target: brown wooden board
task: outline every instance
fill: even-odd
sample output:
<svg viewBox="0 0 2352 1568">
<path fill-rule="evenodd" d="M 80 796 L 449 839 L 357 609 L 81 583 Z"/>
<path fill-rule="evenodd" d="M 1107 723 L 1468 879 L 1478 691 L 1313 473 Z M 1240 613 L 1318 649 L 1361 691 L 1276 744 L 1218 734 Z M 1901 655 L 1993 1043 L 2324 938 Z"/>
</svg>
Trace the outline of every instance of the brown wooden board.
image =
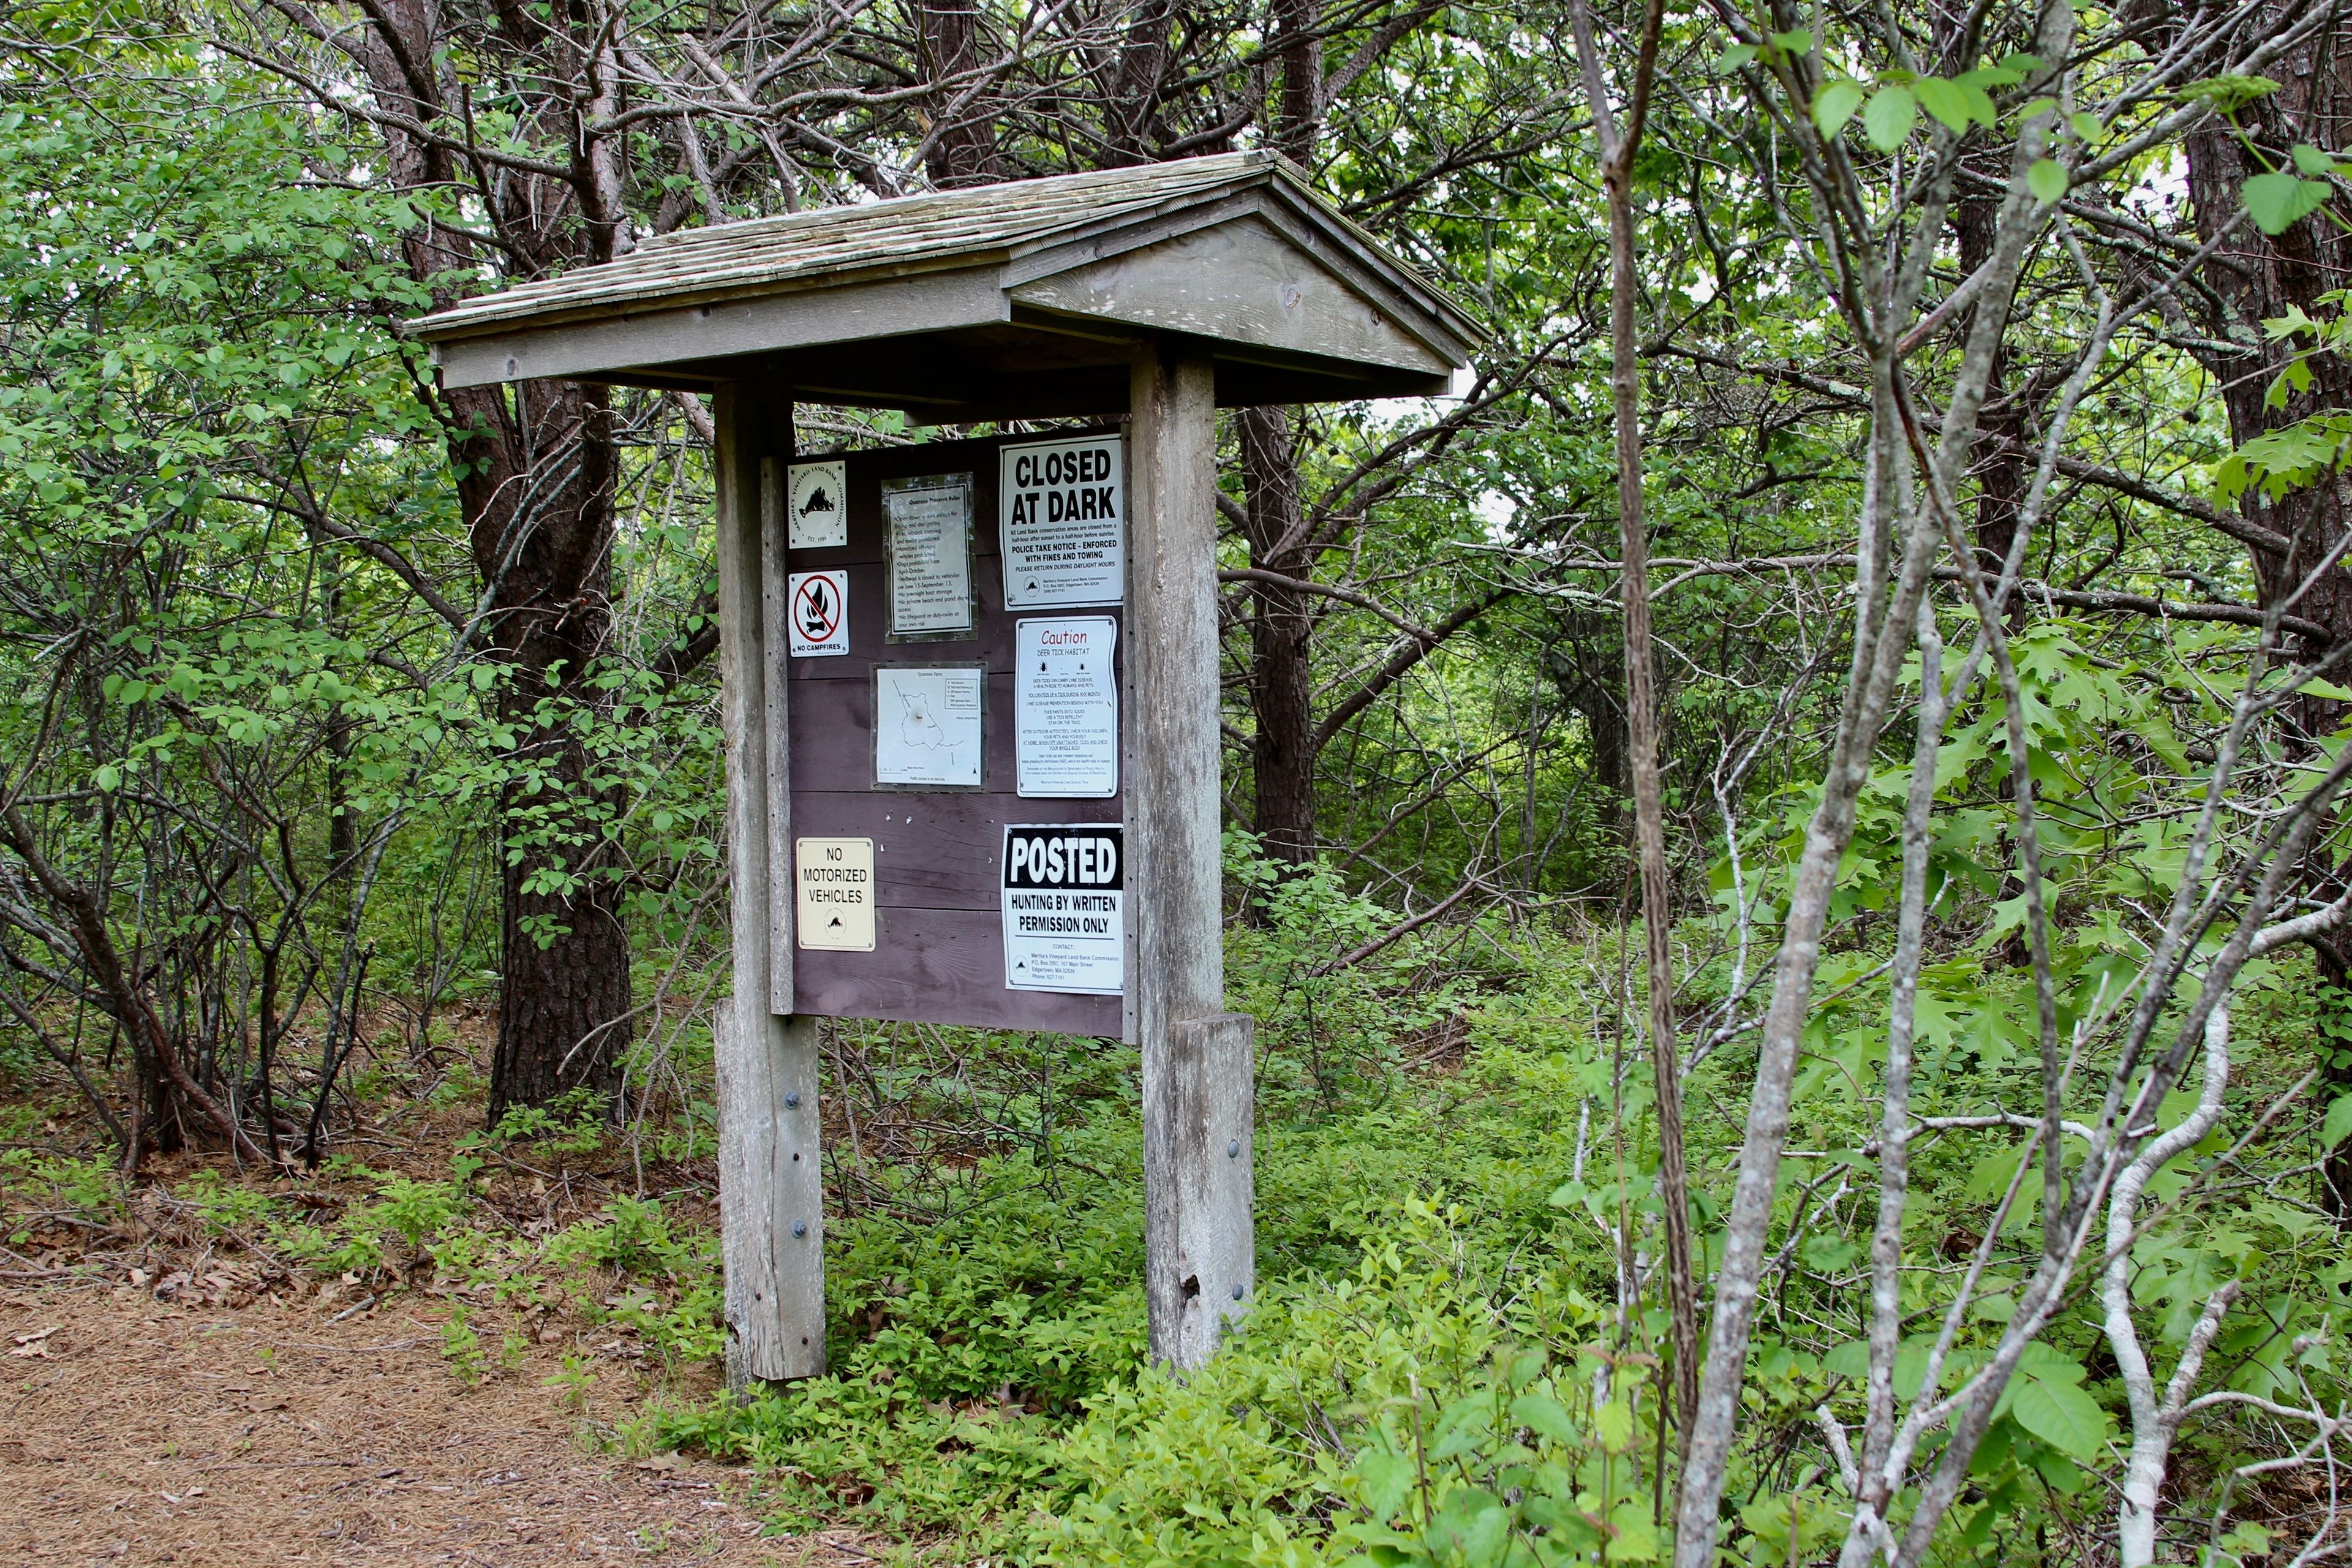
<svg viewBox="0 0 2352 1568">
<path fill-rule="evenodd" d="M 1124 795 L 1108 799 L 1023 799 L 1014 793 L 1014 621 L 1053 616 L 1107 616 L 1121 621 L 1115 664 L 1121 671 L 1129 654 L 1123 606 L 1007 613 L 1003 605 L 998 514 L 998 448 L 1049 437 L 1031 436 L 925 444 L 866 452 L 797 456 L 795 463 L 845 461 L 847 545 L 786 552 L 786 571 L 847 570 L 849 655 L 787 660 L 791 816 L 794 836 L 871 837 L 875 842 L 876 949 L 870 953 L 800 948 L 793 956 L 793 1009 L 802 1014 L 1118 1037 L 1122 1029 L 1121 998 L 1006 989 L 1000 898 L 1003 831 L 1010 824 L 1123 822 Z M 887 643 L 881 486 L 885 480 L 954 473 L 972 475 L 974 571 L 979 603 L 976 636 L 963 640 Z M 953 665 L 977 662 L 988 669 L 982 792 L 874 786 L 873 671 L 877 664 Z"/>
</svg>

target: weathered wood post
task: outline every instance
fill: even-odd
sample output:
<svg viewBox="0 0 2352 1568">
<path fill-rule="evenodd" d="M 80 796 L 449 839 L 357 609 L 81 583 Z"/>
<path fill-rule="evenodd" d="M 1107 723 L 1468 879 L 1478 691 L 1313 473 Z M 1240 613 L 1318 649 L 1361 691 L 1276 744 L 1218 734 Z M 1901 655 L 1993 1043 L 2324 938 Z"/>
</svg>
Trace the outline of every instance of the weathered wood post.
<svg viewBox="0 0 2352 1568">
<path fill-rule="evenodd" d="M 781 468 L 791 454 L 791 403 L 762 389 L 730 382 L 717 388 L 714 403 L 719 607 L 726 750 L 734 987 L 731 1001 L 714 1016 L 728 1384 L 818 1375 L 824 1367 L 821 1165 L 817 1109 L 817 1020 L 791 1015 L 790 795 L 783 778 L 789 732 L 781 635 Z"/>
<path fill-rule="evenodd" d="M 1200 1365 L 1213 1352 L 1225 1322 L 1243 1312 L 1255 1283 L 1251 1203 L 1253 1021 L 1223 1010 L 1213 363 L 1203 348 L 1178 339 L 1145 344 L 1133 365 L 1130 398 L 1129 619 L 1133 628 L 1128 777 L 1135 962 L 1129 982 L 1135 1037 L 1140 1045 L 1146 1192 L 1146 1283 L 1150 1343 L 1154 1358 L 1183 1369 Z"/>
</svg>

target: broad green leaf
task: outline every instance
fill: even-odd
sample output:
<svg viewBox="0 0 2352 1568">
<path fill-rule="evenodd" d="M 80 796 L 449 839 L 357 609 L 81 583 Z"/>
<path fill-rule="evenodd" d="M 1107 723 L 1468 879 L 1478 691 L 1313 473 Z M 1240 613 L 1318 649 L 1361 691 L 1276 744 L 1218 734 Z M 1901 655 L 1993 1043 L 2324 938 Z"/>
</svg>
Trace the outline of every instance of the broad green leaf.
<svg viewBox="0 0 2352 1568">
<path fill-rule="evenodd" d="M 1519 1396 L 1511 1403 L 1510 1411 L 1514 1420 L 1539 1436 L 1563 1447 L 1574 1447 L 1581 1440 L 1579 1432 L 1566 1411 L 1555 1399 L 1544 1394 L 1530 1393 Z"/>
<path fill-rule="evenodd" d="M 2231 503 L 2250 488 L 2259 486 L 2263 493 L 2273 500 L 2314 482 L 2352 458 L 2352 414 L 2321 413 L 2250 439 L 2214 469 L 2215 493 L 2223 503 Z"/>
<path fill-rule="evenodd" d="M 2313 375 L 2306 357 L 2299 355 L 2285 365 L 2266 389 L 2263 406 L 2270 409 L 2283 408 L 2292 396 L 2308 391 L 2313 382 Z"/>
<path fill-rule="evenodd" d="M 1717 59 L 1714 68 L 1717 74 L 1727 74 L 1751 64 L 1758 57 L 1759 50 L 1756 45 L 1735 43 L 1727 47 Z"/>
<path fill-rule="evenodd" d="M 1969 105 L 1964 89 L 1958 83 L 1937 78 L 1924 78 L 1914 86 L 1920 107 L 1937 121 L 1956 133 L 1964 133 L 1969 122 Z"/>
<path fill-rule="evenodd" d="M 2071 1456 L 2086 1458 L 2096 1455 L 2109 1427 L 2106 1414 L 2088 1393 L 2071 1384 L 2044 1381 L 2037 1377 L 2021 1379 L 2014 1394 L 2010 1414 L 2025 1430 Z"/>
<path fill-rule="evenodd" d="M 2242 1563 L 2249 1557 L 2267 1557 L 2272 1533 L 2261 1525 L 2249 1521 L 2237 1524 L 2216 1543 L 2226 1561 L 2231 1563 Z"/>
<path fill-rule="evenodd" d="M 2304 179 L 2284 170 L 2251 177 L 2242 187 L 2242 199 L 2250 216 L 2263 232 L 2274 237 L 2326 203 L 2332 187 L 2322 182 Z"/>
<path fill-rule="evenodd" d="M 1512 1510 L 1496 1501 L 1480 1510 L 1461 1537 L 1463 1561 L 1468 1568 L 1498 1568 L 1510 1543 Z"/>
<path fill-rule="evenodd" d="M 2079 111 L 2071 118 L 2070 124 L 2077 139 L 2086 145 L 2095 144 L 2102 139 L 2103 130 L 2097 116 L 2086 111 Z"/>
<path fill-rule="evenodd" d="M 2292 157 L 2295 167 L 2302 174 L 2314 179 L 2323 178 L 2336 172 L 2337 163 L 2332 156 L 2307 143 L 2296 143 L 2292 150 Z"/>
<path fill-rule="evenodd" d="M 1892 1373 L 1894 1388 L 1898 1397 L 1907 1400 L 1916 1395 L 1924 1379 L 1932 1345 L 1929 1341 L 1915 1340 L 1899 1345 Z M 1867 1340 L 1856 1339 L 1841 1343 L 1823 1355 L 1820 1365 L 1823 1373 L 1862 1383 L 1869 1376 L 1870 1349 Z"/>
<path fill-rule="evenodd" d="M 1990 128 L 1995 123 L 1995 112 L 1990 99 L 1981 87 L 1963 80 L 1948 80 L 1937 78 L 1922 78 L 1915 86 L 1920 106 L 1955 134 L 1964 134 L 1971 121 Z"/>
<path fill-rule="evenodd" d="M 1839 79 L 1826 83 L 1817 94 L 1812 106 L 1812 117 L 1817 127 L 1824 137 L 1835 138 L 1861 105 L 1864 96 L 1864 87 L 1852 79 Z"/>
<path fill-rule="evenodd" d="M 2321 1143 L 2324 1150 L 2333 1150 L 2352 1134 L 2352 1092 L 2338 1097 L 2330 1104 L 2322 1123 Z"/>
<path fill-rule="evenodd" d="M 1596 1430 L 1605 1447 L 1612 1453 L 1622 1453 L 1630 1446 L 1633 1436 L 1633 1419 L 1630 1407 L 1622 1400 L 1612 1400 L 1600 1408 L 1595 1415 Z"/>
<path fill-rule="evenodd" d="M 1865 135 L 1874 146 L 1884 152 L 1894 152 L 1907 140 L 1916 118 L 1917 100 L 1911 89 L 1901 86 L 1885 86 L 1873 94 L 1862 110 Z"/>
<path fill-rule="evenodd" d="M 1799 29 L 1771 35 L 1769 40 L 1772 47 L 1793 56 L 1804 56 L 1811 53 L 1812 40 L 1810 31 Z"/>
<path fill-rule="evenodd" d="M 1649 1504 L 1637 1500 L 1628 1500 L 1611 1510 L 1610 1524 L 1613 1534 L 1609 1543 L 1608 1561 L 1619 1563 L 1648 1563 L 1657 1561 L 1661 1554 L 1661 1544 L 1657 1531 L 1649 1516 Z"/>
<path fill-rule="evenodd" d="M 1369 1512 L 1384 1522 L 1404 1511 L 1417 1478 L 1417 1468 L 1410 1457 L 1375 1447 L 1362 1453 L 1353 1466 L 1361 1498 Z"/>
<path fill-rule="evenodd" d="M 2028 171 L 2028 186 L 2036 199 L 2045 204 L 2056 204 L 2066 193 L 2070 184 L 2068 174 L 2055 160 L 2044 158 L 2035 162 Z"/>
</svg>

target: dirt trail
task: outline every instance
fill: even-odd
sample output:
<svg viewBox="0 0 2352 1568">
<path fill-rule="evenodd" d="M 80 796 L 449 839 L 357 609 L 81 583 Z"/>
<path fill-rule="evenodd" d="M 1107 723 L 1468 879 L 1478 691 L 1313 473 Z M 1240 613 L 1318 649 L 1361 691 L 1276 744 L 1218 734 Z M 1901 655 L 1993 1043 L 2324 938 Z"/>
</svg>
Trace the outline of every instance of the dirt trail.
<svg viewBox="0 0 2352 1568">
<path fill-rule="evenodd" d="M 318 1305 L 169 1306 L 126 1288 L 0 1293 L 0 1560 L 28 1563 L 224 1564 L 528 1564 L 620 1560 L 683 1563 L 829 1565 L 872 1562 L 850 1534 L 763 1540 L 744 1471 L 667 1456 L 634 1462 L 578 1440 L 583 1416 L 544 1384 L 572 1344 L 533 1345 L 516 1372 L 471 1387 L 453 1376 L 442 1358 L 439 1314 L 412 1296 L 337 1323 Z M 609 1416 L 633 1408 L 643 1394 L 634 1373 L 603 1362 L 588 1414 Z"/>
</svg>

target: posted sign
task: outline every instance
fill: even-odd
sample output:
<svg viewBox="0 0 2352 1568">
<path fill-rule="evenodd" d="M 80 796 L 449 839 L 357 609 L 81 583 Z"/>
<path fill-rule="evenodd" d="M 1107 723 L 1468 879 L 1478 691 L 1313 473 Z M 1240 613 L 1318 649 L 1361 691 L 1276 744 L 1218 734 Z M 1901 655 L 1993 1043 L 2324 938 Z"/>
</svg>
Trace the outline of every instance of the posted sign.
<svg viewBox="0 0 2352 1568">
<path fill-rule="evenodd" d="M 1115 434 L 1010 446 L 1001 448 L 1000 511 L 1005 607 L 1012 610 L 1118 605 L 1123 600 L 1125 493 L 1122 437 Z"/>
<path fill-rule="evenodd" d="M 1003 834 L 1002 920 L 1008 989 L 1117 995 L 1123 986 L 1123 826 L 1111 824 L 1006 826 Z"/>
</svg>

